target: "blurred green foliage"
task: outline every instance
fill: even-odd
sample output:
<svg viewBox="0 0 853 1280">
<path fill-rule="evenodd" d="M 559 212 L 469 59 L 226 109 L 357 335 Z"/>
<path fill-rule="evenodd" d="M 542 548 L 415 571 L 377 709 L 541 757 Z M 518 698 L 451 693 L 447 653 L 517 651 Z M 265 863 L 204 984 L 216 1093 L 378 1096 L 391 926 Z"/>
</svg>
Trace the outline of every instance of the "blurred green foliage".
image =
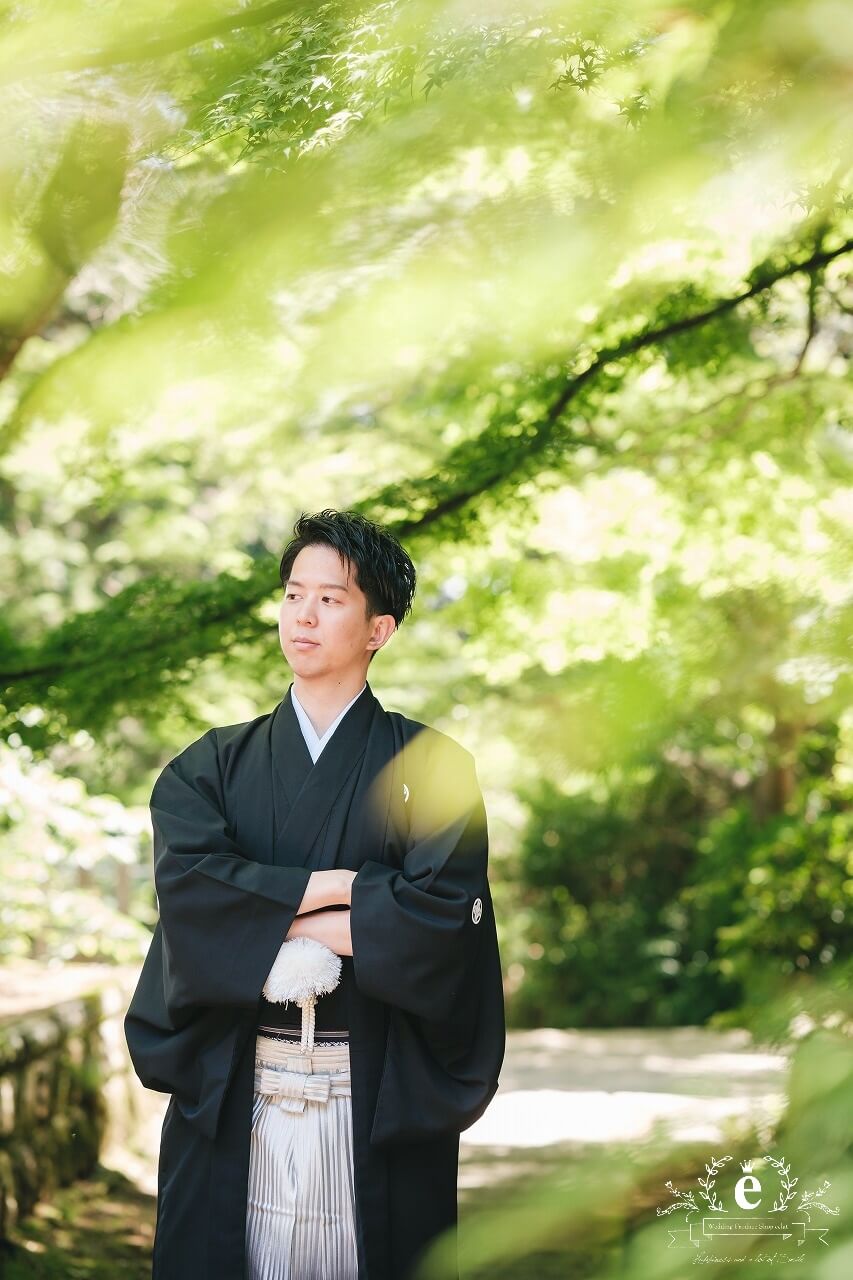
<svg viewBox="0 0 853 1280">
<path fill-rule="evenodd" d="M 72 825 L 13 797 L 36 761 L 49 796 L 73 779 L 84 813 L 103 796 L 139 817 L 161 763 L 211 724 L 246 720 L 275 705 L 288 681 L 276 639 L 277 559 L 300 510 L 347 506 L 387 523 L 409 547 L 420 573 L 414 612 L 370 673 L 382 702 L 458 735 L 475 752 L 489 807 L 495 887 L 512 1018 L 566 1024 L 735 1017 L 786 971 L 835 970 L 850 938 L 850 592 L 853 447 L 848 375 L 853 336 L 850 47 L 827 0 L 735 5 L 636 3 L 324 3 L 145 0 L 134 7 L 42 0 L 3 12 L 0 51 L 6 125 L 0 144 L 0 592 L 0 718 L 9 773 L 0 867 L 12 880 L 0 934 L 5 954 L 62 956 L 140 948 L 128 930 L 155 917 L 147 834 L 139 821 L 129 882 L 110 842 L 114 813 L 95 815 L 95 894 L 120 907 L 109 919 L 96 912 Z"/>
<path fill-rule="evenodd" d="M 669 760 L 608 779 L 608 785 L 564 796 L 546 781 L 527 799 L 532 813 L 519 853 L 518 870 L 525 916 L 515 980 L 521 986 L 514 1004 L 514 1018 L 524 1025 L 554 1024 L 563 1026 L 668 1025 L 727 1021 L 721 1014 L 734 1009 L 739 1019 L 774 986 L 795 972 L 816 971 L 853 955 L 853 924 L 848 907 L 853 883 L 853 789 L 850 772 L 838 763 L 838 731 L 830 723 L 797 741 L 797 756 L 784 769 L 794 775 L 790 796 L 778 812 L 763 813 L 760 804 L 773 770 L 759 743 L 741 747 L 722 736 L 687 743 L 685 734 L 671 747 Z M 712 767 L 716 776 L 710 785 L 705 771 Z M 743 751 L 752 757 L 748 776 Z"/>
<path fill-rule="evenodd" d="M 156 918 L 147 883 L 139 884 L 138 870 L 147 841 L 148 812 L 126 807 L 116 798 L 105 794 L 89 795 L 79 779 L 57 773 L 47 761 L 34 761 L 28 749 L 13 750 L 0 743 L 0 880 L 4 891 L 0 907 L 0 964 L 11 964 L 19 958 L 44 962 L 48 966 L 75 962 L 133 964 L 143 959 Z"/>
</svg>

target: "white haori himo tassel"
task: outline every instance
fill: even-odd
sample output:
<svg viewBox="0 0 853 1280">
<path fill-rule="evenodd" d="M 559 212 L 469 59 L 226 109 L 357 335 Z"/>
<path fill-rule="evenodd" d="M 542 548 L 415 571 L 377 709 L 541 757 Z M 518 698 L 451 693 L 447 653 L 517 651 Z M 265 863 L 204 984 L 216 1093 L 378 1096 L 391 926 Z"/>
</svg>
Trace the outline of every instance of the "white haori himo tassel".
<svg viewBox="0 0 853 1280">
<path fill-rule="evenodd" d="M 283 942 L 263 987 L 263 993 L 269 1001 L 287 1005 L 292 999 L 302 1011 L 300 1049 L 311 1053 L 314 1045 L 315 1010 L 317 996 L 328 994 L 336 988 L 340 980 L 342 967 L 340 956 L 318 941 L 303 936 Z"/>
</svg>

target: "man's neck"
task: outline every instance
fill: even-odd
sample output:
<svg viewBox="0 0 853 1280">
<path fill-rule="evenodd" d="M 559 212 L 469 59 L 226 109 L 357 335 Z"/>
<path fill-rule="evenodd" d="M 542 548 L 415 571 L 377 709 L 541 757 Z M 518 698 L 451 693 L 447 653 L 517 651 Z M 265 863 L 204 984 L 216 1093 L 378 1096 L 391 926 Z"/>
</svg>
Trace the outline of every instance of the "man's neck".
<svg viewBox="0 0 853 1280">
<path fill-rule="evenodd" d="M 335 678 L 334 681 L 317 681 L 309 680 L 294 674 L 293 681 L 293 690 L 320 739 L 340 712 L 363 688 L 366 682 L 366 673 L 361 672 L 353 676 Z"/>
</svg>

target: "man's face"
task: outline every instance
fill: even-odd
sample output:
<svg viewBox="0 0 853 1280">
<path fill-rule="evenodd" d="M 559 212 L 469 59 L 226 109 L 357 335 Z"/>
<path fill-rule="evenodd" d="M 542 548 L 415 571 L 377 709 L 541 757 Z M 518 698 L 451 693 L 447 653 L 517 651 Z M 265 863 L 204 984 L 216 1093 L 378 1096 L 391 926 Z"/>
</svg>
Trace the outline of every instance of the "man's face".
<svg viewBox="0 0 853 1280">
<path fill-rule="evenodd" d="M 334 549 L 325 545 L 305 546 L 294 560 L 289 580 L 285 584 L 279 619 L 280 642 L 284 656 L 295 673 L 308 678 L 366 670 L 370 654 L 384 643 L 395 628 L 393 616 L 384 614 L 366 618 L 366 597 L 354 580 L 349 561 L 343 563 Z M 314 643 L 299 643 L 304 638 Z"/>
</svg>

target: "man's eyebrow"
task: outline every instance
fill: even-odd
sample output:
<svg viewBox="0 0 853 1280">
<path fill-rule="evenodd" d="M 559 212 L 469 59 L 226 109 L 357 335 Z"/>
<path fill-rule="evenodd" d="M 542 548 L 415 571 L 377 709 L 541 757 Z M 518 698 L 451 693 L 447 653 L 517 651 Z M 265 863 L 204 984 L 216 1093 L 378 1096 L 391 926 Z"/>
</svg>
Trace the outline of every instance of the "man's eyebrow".
<svg viewBox="0 0 853 1280">
<path fill-rule="evenodd" d="M 322 588 L 329 588 L 348 592 L 349 589 L 345 586 L 335 583 L 318 584 Z M 287 585 L 291 586 L 303 587 L 305 584 L 292 579 L 288 579 Z"/>
</svg>

